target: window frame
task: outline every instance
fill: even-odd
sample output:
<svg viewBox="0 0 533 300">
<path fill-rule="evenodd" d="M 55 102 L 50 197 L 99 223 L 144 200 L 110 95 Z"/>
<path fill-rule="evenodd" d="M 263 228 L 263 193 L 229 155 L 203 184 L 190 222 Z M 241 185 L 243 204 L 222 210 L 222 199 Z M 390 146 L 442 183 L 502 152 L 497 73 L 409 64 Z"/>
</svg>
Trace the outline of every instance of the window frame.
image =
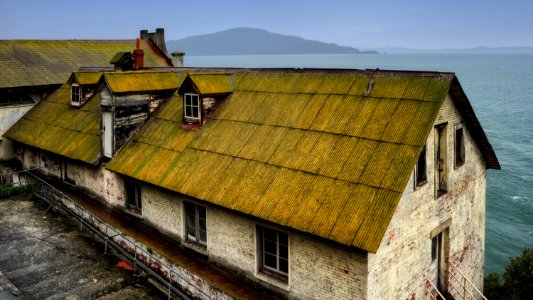
<svg viewBox="0 0 533 300">
<path fill-rule="evenodd" d="M 207 247 L 207 211 L 206 207 L 187 201 L 183 202 L 184 209 L 185 227 L 184 225 L 185 233 L 185 240 L 202 246 Z M 202 232 L 202 224 L 204 229 L 205 240 L 202 239 L 201 230 Z M 188 218 L 192 216 L 193 221 L 195 223 L 191 226 L 191 220 Z M 191 234 L 190 227 L 194 228 L 194 235 Z"/>
<path fill-rule="evenodd" d="M 416 163 L 414 173 L 414 188 L 416 189 L 424 185 L 428 182 L 427 161 L 427 145 L 426 143 L 423 147 L 422 151 L 419 156 Z M 421 166 L 421 160 L 423 157 L 423 172 L 424 176 L 421 178 L 419 178 Z"/>
<path fill-rule="evenodd" d="M 454 134 L 454 150 L 455 154 L 454 165 L 455 169 L 459 168 L 465 164 L 465 159 L 466 155 L 465 150 L 465 132 L 464 127 L 462 123 L 458 123 L 460 124 L 456 124 Z M 458 132 L 460 132 L 460 137 L 458 137 Z"/>
<path fill-rule="evenodd" d="M 289 233 L 268 227 L 258 225 L 256 226 L 257 238 L 258 268 L 258 271 L 264 274 L 273 276 L 276 278 L 281 280 L 287 284 L 290 271 L 290 245 L 290 240 Z M 271 242 L 275 242 L 276 253 L 272 253 L 266 250 L 266 240 Z M 266 259 L 267 255 L 275 257 L 275 267 L 267 264 Z M 276 237 L 276 241 L 266 239 L 266 235 L 265 232 L 275 233 Z M 286 261 L 286 271 L 279 265 L 282 260 Z M 284 257 L 280 250 L 283 246 L 287 249 Z M 284 237 L 286 241 L 286 245 L 283 245 L 280 240 L 280 237 Z"/>
<path fill-rule="evenodd" d="M 183 103 L 183 111 L 184 119 L 195 120 L 201 121 L 202 117 L 201 113 L 202 111 L 201 106 L 202 106 L 201 102 L 201 98 L 199 94 L 193 93 L 186 93 L 184 94 Z M 197 105 L 193 105 L 192 100 L 194 97 L 198 99 L 198 101 Z M 191 115 L 187 115 L 187 108 L 190 107 L 191 109 Z M 191 97 L 191 104 L 187 104 L 187 97 Z M 194 110 L 196 111 L 197 115 L 197 117 L 194 116 Z"/>
<path fill-rule="evenodd" d="M 137 213 L 142 214 L 142 189 L 140 184 L 136 182 L 125 180 L 124 183 L 125 197 L 126 203 L 126 208 Z M 131 199 L 132 195 L 131 192 L 133 189 L 133 199 Z"/>
<path fill-rule="evenodd" d="M 82 87 L 78 84 L 76 83 L 72 83 L 71 86 L 71 105 L 74 106 L 78 107 L 81 106 L 82 91 Z M 76 95 L 77 97 L 74 96 Z"/>
</svg>

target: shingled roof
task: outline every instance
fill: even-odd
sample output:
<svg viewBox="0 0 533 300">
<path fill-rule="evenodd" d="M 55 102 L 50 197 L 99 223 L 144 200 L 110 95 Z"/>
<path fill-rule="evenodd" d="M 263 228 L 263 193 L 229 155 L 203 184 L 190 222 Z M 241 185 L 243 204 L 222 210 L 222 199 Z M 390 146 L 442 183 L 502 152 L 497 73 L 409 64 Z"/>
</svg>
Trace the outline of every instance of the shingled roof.
<svg viewBox="0 0 533 300">
<path fill-rule="evenodd" d="M 372 252 L 376 251 L 430 131 L 434 121 L 455 77 L 454 73 L 428 73 L 372 71 L 336 71 L 292 72 L 263 70 L 234 73 L 234 91 L 217 113 L 197 132 L 182 127 L 183 103 L 182 97 L 176 93 L 108 165 L 108 169 L 152 184 L 248 215 Z M 190 78 L 196 83 L 208 80 L 209 75 L 196 74 Z"/>
<path fill-rule="evenodd" d="M 134 40 L 0 40 L 0 88 L 51 85 L 61 85 L 68 79 L 72 72 L 77 70 L 81 67 L 111 67 L 110 62 L 117 52 L 132 52 L 136 46 Z M 142 41 L 141 46 L 145 54 L 144 59 L 146 67 L 164 67 L 171 66 L 169 59 L 148 39 Z"/>
<path fill-rule="evenodd" d="M 72 159 L 91 164 L 96 164 L 101 156 L 100 141 L 100 110 L 101 100 L 100 93 L 96 93 L 91 99 L 80 108 L 72 107 L 70 99 L 71 88 L 69 84 L 65 84 L 35 106 L 2 136 L 12 140 Z M 177 89 L 187 74 L 164 71 L 144 71 L 113 73 L 82 71 L 73 73 L 71 77 L 81 84 L 95 84 L 101 81 L 114 84 L 109 89 L 113 92 L 122 92 L 125 85 L 131 91 L 160 90 Z M 165 81 L 170 82 L 166 84 L 160 82 Z M 140 89 L 140 83 L 145 83 Z"/>
<path fill-rule="evenodd" d="M 105 73 L 99 81 L 116 81 L 115 93 L 166 87 L 179 87 L 183 82 L 191 84 L 205 94 L 232 93 L 202 127 L 192 130 L 183 126 L 183 99 L 178 90 L 158 108 L 154 114 L 116 155 L 106 167 L 112 171 L 244 214 L 371 252 L 376 251 L 390 221 L 446 95 L 451 95 L 481 151 L 487 168 L 499 168 L 498 161 L 454 73 L 344 70 L 230 70 L 222 73 L 183 69 L 175 74 L 164 72 Z M 98 106 L 101 100 L 96 96 L 78 110 L 69 107 L 68 86 L 64 87 L 41 102 L 4 135 L 10 139 L 68 157 L 92 163 L 100 156 Z"/>
</svg>

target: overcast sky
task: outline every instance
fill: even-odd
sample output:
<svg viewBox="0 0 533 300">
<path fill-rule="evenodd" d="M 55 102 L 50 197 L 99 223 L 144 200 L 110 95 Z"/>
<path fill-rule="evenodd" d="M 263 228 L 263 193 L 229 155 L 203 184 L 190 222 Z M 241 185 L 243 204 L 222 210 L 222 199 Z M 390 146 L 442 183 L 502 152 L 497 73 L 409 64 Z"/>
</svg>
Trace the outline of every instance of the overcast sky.
<svg viewBox="0 0 533 300">
<path fill-rule="evenodd" d="M 178 39 L 193 35 L 211 33 L 235 27 L 249 27 L 265 29 L 272 32 L 299 36 L 310 39 L 362 48 L 375 48 L 391 46 L 422 49 L 463 48 L 482 46 L 533 46 L 533 0 L 395 0 L 304 0 L 263 0 L 259 1 L 249 0 L 190 0 L 186 1 L 92 0 L 79 1 L 49 0 L 0 0 L 0 39 L 129 39 L 137 37 L 140 29 L 154 30 L 158 27 L 165 28 L 166 40 Z"/>
</svg>

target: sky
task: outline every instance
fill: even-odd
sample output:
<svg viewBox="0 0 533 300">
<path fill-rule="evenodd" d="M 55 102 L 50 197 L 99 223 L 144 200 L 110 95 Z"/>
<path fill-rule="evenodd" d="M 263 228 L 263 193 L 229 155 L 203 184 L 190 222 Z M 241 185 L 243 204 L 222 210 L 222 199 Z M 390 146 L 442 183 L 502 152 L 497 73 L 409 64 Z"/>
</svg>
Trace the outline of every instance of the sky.
<svg viewBox="0 0 533 300">
<path fill-rule="evenodd" d="M 400 47 L 418 49 L 446 49 L 469 48 L 481 46 L 497 47 L 504 46 L 533 46 L 533 1 L 529 0 L 369 0 L 291 0 L 212 0 L 164 1 L 114 0 L 67 1 L 61 0 L 0 0 L 0 39 L 132 39 L 138 36 L 140 29 L 148 29 L 151 33 L 157 28 L 164 28 L 166 40 L 173 40 L 195 35 L 211 33 L 237 27 L 248 27 L 265 29 L 271 32 L 300 36 L 304 38 L 360 48 Z"/>
</svg>

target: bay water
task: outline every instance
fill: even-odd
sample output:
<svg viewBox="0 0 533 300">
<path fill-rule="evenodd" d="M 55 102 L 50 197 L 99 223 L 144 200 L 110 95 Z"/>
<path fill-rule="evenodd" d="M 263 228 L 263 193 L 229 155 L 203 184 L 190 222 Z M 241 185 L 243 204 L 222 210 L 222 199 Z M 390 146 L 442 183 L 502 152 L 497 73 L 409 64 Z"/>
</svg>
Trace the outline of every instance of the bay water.
<svg viewBox="0 0 533 300">
<path fill-rule="evenodd" d="M 485 259 L 485 274 L 496 271 L 502 272 L 510 256 L 519 256 L 524 247 L 533 247 L 533 54 L 455 54 L 388 54 L 366 55 L 358 54 L 282 55 L 214 56 L 186 56 L 185 65 L 193 67 L 249 67 L 330 68 L 380 69 L 385 70 L 413 70 L 455 72 L 474 109 L 477 116 L 501 164 L 502 170 L 489 170 L 487 177 L 487 199 Z"/>
</svg>

